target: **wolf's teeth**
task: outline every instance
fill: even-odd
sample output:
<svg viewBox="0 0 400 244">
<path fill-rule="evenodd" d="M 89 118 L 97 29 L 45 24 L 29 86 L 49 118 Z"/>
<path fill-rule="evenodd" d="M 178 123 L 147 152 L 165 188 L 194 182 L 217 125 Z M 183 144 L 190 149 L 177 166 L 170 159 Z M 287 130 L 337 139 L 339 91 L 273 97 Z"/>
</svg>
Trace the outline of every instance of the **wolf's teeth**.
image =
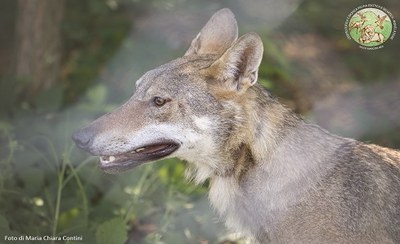
<svg viewBox="0 0 400 244">
<path fill-rule="evenodd" d="M 136 149 L 135 152 L 140 152 L 146 149 L 144 148 L 138 148 L 140 149 Z"/>
<path fill-rule="evenodd" d="M 110 156 L 109 159 L 110 162 L 112 162 L 116 159 L 115 158 L 114 156 Z"/>
</svg>

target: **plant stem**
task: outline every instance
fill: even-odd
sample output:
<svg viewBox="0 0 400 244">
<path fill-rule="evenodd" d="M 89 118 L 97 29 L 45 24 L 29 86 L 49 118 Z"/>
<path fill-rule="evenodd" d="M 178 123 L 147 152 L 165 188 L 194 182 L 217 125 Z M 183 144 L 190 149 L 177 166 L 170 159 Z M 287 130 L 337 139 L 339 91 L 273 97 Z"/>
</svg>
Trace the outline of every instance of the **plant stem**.
<svg viewBox="0 0 400 244">
<path fill-rule="evenodd" d="M 88 225 L 88 214 L 89 216 L 88 203 L 87 196 L 83 185 L 77 172 L 78 171 L 74 169 L 73 165 L 69 163 L 70 164 L 68 164 L 71 170 L 72 174 L 73 175 L 74 175 L 76 182 L 81 193 L 83 202 L 83 210 L 85 217 L 85 227 L 89 226 Z"/>
<path fill-rule="evenodd" d="M 56 206 L 55 210 L 53 227 L 52 236 L 55 236 L 57 232 L 57 231 L 59 216 L 61 201 L 62 192 L 63 188 L 63 183 L 64 175 L 66 167 L 66 165 L 63 161 L 61 170 L 58 175 L 58 184 L 57 195 Z M 53 239 L 51 243 L 54 244 L 54 240 Z"/>
<path fill-rule="evenodd" d="M 145 182 L 148 176 L 152 171 L 152 165 L 148 165 L 144 170 L 144 171 L 139 180 L 137 186 L 139 190 L 137 194 L 134 194 L 134 195 L 130 204 L 127 210 L 126 214 L 124 218 L 124 221 L 126 224 L 129 220 L 129 214 L 132 209 L 136 204 L 140 196 Z"/>
</svg>

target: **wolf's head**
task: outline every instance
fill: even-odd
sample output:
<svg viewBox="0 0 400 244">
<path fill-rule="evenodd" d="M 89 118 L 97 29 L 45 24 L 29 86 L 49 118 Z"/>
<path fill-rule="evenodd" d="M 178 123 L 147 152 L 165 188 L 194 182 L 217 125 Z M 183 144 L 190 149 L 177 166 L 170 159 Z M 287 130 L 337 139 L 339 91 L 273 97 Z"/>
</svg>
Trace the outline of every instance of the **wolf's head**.
<svg viewBox="0 0 400 244">
<path fill-rule="evenodd" d="M 241 107 L 237 105 L 243 100 L 248 89 L 256 83 L 258 70 L 263 54 L 263 46 L 260 38 L 257 34 L 249 33 L 238 38 L 237 24 L 234 16 L 229 9 L 222 9 L 214 14 L 193 41 L 184 56 L 145 73 L 136 83 L 136 90 L 132 97 L 124 104 L 111 113 L 105 115 L 96 120 L 86 127 L 77 131 L 72 137 L 78 146 L 94 155 L 100 156 L 100 167 L 108 172 L 120 172 L 144 163 L 168 157 L 177 157 L 195 163 L 209 173 L 217 169 L 223 173 L 224 167 L 216 164 L 221 161 L 218 151 L 223 147 L 227 137 L 234 131 L 235 123 L 240 123 L 240 113 Z"/>
</svg>

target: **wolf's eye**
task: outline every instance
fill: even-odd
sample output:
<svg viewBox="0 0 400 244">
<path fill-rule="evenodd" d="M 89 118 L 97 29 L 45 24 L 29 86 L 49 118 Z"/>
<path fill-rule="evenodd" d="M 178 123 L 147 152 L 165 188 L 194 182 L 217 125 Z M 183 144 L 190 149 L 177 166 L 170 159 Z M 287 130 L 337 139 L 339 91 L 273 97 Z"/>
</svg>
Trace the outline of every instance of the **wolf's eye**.
<svg viewBox="0 0 400 244">
<path fill-rule="evenodd" d="M 160 107 L 164 105 L 167 101 L 166 99 L 159 97 L 154 97 L 153 101 L 156 106 Z"/>
</svg>

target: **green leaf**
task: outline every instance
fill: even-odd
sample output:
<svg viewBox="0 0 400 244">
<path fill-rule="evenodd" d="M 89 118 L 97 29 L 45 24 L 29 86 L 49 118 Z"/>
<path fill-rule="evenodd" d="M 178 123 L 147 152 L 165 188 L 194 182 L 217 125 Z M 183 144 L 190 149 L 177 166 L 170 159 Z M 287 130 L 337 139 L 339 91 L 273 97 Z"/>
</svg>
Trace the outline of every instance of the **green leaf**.
<svg viewBox="0 0 400 244">
<path fill-rule="evenodd" d="M 61 107 L 62 103 L 63 93 L 63 86 L 59 84 L 58 84 L 46 90 L 42 91 L 37 95 L 35 99 L 35 103 L 39 110 L 40 111 L 52 112 L 57 110 Z"/>
<path fill-rule="evenodd" d="M 9 224 L 7 220 L 4 216 L 0 215 L 0 229 L 10 230 L 9 229 Z"/>
<path fill-rule="evenodd" d="M 45 177 L 43 170 L 34 166 L 30 167 L 26 167 L 25 169 L 19 170 L 18 174 L 23 182 L 25 183 L 25 192 L 32 196 L 40 192 L 43 186 Z"/>
<path fill-rule="evenodd" d="M 98 244 L 122 244 L 126 242 L 127 238 L 127 234 L 126 225 L 122 218 L 118 217 L 105 222 L 101 224 L 98 228 L 96 232 L 96 239 Z"/>
<path fill-rule="evenodd" d="M 18 233 L 15 232 L 10 230 L 8 221 L 4 216 L 0 215 L 0 236 L 1 238 L 5 238 L 5 236 L 18 236 Z M 0 242 L 0 243 L 4 243 L 2 242 Z"/>
<path fill-rule="evenodd" d="M 11 123 L 10 125 L 9 123 L 2 121 L 0 121 L 0 132 L 4 132 L 6 134 L 10 133 L 12 129 Z"/>
<path fill-rule="evenodd" d="M 92 105 L 100 105 L 104 103 L 107 95 L 107 90 L 105 86 L 100 84 L 88 90 L 87 95 L 88 99 Z"/>
</svg>

